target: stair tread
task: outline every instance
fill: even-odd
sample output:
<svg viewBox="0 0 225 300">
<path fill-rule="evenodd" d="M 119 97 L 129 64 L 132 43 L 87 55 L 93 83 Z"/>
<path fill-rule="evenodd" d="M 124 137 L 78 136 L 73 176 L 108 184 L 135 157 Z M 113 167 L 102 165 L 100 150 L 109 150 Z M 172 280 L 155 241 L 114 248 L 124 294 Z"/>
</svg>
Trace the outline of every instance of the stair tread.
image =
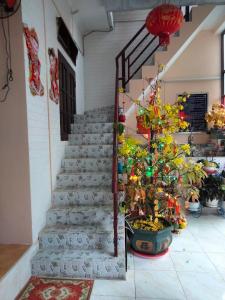
<svg viewBox="0 0 225 300">
<path fill-rule="evenodd" d="M 41 234 L 52 233 L 63 234 L 67 233 L 68 234 L 84 234 L 82 233 L 91 234 L 96 233 L 101 234 L 101 233 L 110 235 L 114 233 L 113 232 L 112 230 L 108 230 L 104 228 L 103 228 L 99 225 L 95 226 L 91 225 L 82 225 L 64 224 L 57 224 L 53 225 L 48 225 L 45 227 L 43 229 L 40 233 Z M 119 226 L 118 229 L 118 233 L 123 232 L 124 228 Z"/>
<path fill-rule="evenodd" d="M 100 135 L 113 135 L 113 133 L 111 132 L 108 132 L 104 133 L 72 133 L 68 135 L 93 135 L 91 136 L 95 135 L 99 136 Z"/>
<path fill-rule="evenodd" d="M 72 260 L 72 259 L 76 260 L 80 260 L 82 259 L 90 261 L 93 260 L 102 260 L 100 261 L 109 260 L 117 260 L 122 258 L 125 259 L 124 253 L 119 253 L 118 257 L 114 257 L 113 254 L 113 248 L 112 250 L 106 249 L 95 249 L 93 252 L 93 249 L 89 250 L 83 250 L 57 249 L 40 249 L 33 258 L 32 261 L 39 260 L 50 260 L 59 261 L 67 259 Z"/>
<path fill-rule="evenodd" d="M 101 209 L 101 211 L 112 211 L 113 213 L 113 205 L 111 204 L 106 204 L 104 205 L 88 205 L 90 206 L 84 205 L 75 206 L 73 205 L 66 205 L 58 207 L 52 207 L 47 211 L 58 211 L 67 210 L 71 210 L 75 212 L 91 210 L 93 210 L 93 211 L 97 209 L 97 210 Z"/>
<path fill-rule="evenodd" d="M 90 124 L 102 124 L 100 125 L 105 124 L 112 124 L 113 126 L 113 122 L 101 122 L 97 121 L 99 122 L 86 122 L 85 124 L 81 124 L 79 125 L 84 126 Z M 72 125 L 77 125 L 80 123 L 72 123 Z"/>
<path fill-rule="evenodd" d="M 56 176 L 63 175 L 79 175 L 86 174 L 84 175 L 91 174 L 89 175 L 98 174 L 100 175 L 105 174 L 110 174 L 113 172 L 109 171 L 82 171 L 76 172 L 72 171 L 68 171 L 62 170 L 64 171 L 60 173 Z"/>
<path fill-rule="evenodd" d="M 54 192 L 71 192 L 84 191 L 85 193 L 85 191 L 89 192 L 87 191 L 96 192 L 111 192 L 111 186 L 104 186 L 100 185 L 102 186 L 90 186 L 84 187 L 86 186 L 81 186 L 73 188 L 72 187 L 58 188 L 55 189 Z"/>
</svg>

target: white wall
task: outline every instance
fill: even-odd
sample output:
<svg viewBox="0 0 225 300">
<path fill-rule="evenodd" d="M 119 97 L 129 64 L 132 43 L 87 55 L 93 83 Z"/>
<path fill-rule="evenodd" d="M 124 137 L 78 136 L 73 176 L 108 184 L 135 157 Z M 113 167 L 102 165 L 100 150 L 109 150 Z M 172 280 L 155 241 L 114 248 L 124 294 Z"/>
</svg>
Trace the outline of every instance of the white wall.
<svg viewBox="0 0 225 300">
<path fill-rule="evenodd" d="M 37 241 L 38 233 L 45 224 L 47 210 L 51 204 L 51 193 L 55 186 L 56 176 L 60 169 L 62 159 L 64 155 L 65 142 L 60 142 L 60 130 L 59 107 L 48 98 L 48 90 L 50 85 L 49 72 L 49 64 L 47 52 L 48 48 L 52 47 L 60 50 L 71 64 L 71 62 L 57 41 L 56 28 L 56 16 L 62 16 L 70 31 L 75 33 L 74 38 L 82 46 L 82 38 L 70 13 L 70 8 L 66 5 L 66 1 L 56 0 L 22 0 L 22 19 L 20 13 L 10 19 L 12 43 L 12 49 L 13 65 L 15 81 L 12 83 L 8 101 L 0 106 L 0 136 L 1 140 L 0 157 L 1 178 L 0 183 L 0 242 L 27 243 L 33 244 L 30 248 L 6 275 L 0 281 L 0 299 L 9 300 L 14 299 L 31 275 L 30 261 L 38 247 Z M 29 28 L 34 27 L 39 37 L 39 58 L 41 62 L 41 80 L 45 89 L 45 95 L 41 97 L 31 95 L 29 85 L 29 69 L 26 45 L 22 30 L 22 22 L 27 24 Z M 72 66 L 76 72 L 77 86 L 77 112 L 82 113 L 84 109 L 83 70 L 83 57 L 79 52 L 76 67 Z M 4 74 L 5 54 L 1 43 L 0 48 L 0 77 L 1 83 Z M 11 235 L 17 239 L 10 240 Z M 0 39 L 2 42 L 2 35 L 0 31 Z"/>
<path fill-rule="evenodd" d="M 56 176 L 60 172 L 61 162 L 64 155 L 65 142 L 61 142 L 60 137 L 60 124 L 59 105 L 57 105 L 49 99 L 48 94 L 50 85 L 49 68 L 48 48 L 53 47 L 55 51 L 60 50 L 74 69 L 76 73 L 77 83 L 77 112 L 82 113 L 84 105 L 83 88 L 83 58 L 79 52 L 78 56 L 77 65 L 75 68 L 72 63 L 60 45 L 57 40 L 57 36 L 56 17 L 62 16 L 68 28 L 72 34 L 74 23 L 70 12 L 70 8 L 66 5 L 66 1 L 62 1 L 44 0 L 37 1 L 33 0 L 22 0 L 22 10 L 23 22 L 29 26 L 35 28 L 39 38 L 39 58 L 41 62 L 41 80 L 45 88 L 45 92 L 44 96 L 32 96 L 30 92 L 28 79 L 29 73 L 28 59 L 25 46 L 25 64 L 27 105 L 30 160 L 31 194 L 32 212 L 32 225 L 33 241 L 37 240 L 38 234 L 45 224 L 46 218 L 46 210 L 50 207 L 52 190 L 55 188 Z M 78 32 L 76 29 L 76 38 L 78 38 Z"/>
<path fill-rule="evenodd" d="M 85 110 L 89 110 L 100 107 L 114 104 L 115 80 L 115 57 L 143 24 L 143 22 L 124 22 L 120 23 L 116 23 L 114 31 L 103 33 L 94 33 L 86 37 L 84 42 L 85 60 L 84 66 L 85 88 Z"/>
</svg>

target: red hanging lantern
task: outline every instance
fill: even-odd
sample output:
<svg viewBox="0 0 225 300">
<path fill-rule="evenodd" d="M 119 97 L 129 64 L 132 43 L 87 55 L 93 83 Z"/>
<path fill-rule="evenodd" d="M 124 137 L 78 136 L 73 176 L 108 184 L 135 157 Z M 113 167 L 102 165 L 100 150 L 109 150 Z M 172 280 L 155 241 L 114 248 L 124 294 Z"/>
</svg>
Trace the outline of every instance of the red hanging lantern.
<svg viewBox="0 0 225 300">
<path fill-rule="evenodd" d="M 182 24 L 183 20 L 183 15 L 181 11 L 177 6 L 170 4 L 163 4 L 159 6 L 158 6 L 151 11 L 148 15 L 146 19 L 146 26 L 149 32 L 154 35 L 159 36 L 159 41 L 161 45 L 169 45 L 170 35 L 178 31 L 180 28 Z"/>
</svg>

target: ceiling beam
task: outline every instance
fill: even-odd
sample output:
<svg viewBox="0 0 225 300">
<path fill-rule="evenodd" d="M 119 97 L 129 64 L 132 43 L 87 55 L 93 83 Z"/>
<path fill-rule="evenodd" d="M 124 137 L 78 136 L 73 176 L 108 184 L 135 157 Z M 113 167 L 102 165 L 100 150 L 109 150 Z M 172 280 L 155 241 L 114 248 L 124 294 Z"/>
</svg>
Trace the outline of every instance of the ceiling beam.
<svg viewBox="0 0 225 300">
<path fill-rule="evenodd" d="M 168 1 L 162 0 L 103 0 L 104 5 L 107 11 L 118 11 L 135 10 L 150 9 L 155 7 L 165 2 L 181 6 L 195 5 L 210 4 L 219 5 L 223 5 L 225 4 L 224 0 L 195 0 L 172 0 Z"/>
</svg>

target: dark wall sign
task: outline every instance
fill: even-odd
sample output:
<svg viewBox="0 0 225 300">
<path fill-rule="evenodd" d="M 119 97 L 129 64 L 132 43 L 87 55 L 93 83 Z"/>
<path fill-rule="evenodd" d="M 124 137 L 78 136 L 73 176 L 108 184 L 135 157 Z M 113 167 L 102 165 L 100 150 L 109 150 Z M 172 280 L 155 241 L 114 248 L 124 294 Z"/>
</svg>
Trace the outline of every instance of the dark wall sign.
<svg viewBox="0 0 225 300">
<path fill-rule="evenodd" d="M 188 129 L 188 131 L 194 131 L 192 132 L 201 131 L 206 131 L 207 129 L 207 124 L 205 120 L 205 115 L 207 111 L 208 103 L 208 94 L 204 93 L 201 94 L 190 94 L 190 97 L 186 100 L 188 101 L 183 104 L 184 108 L 184 112 L 186 116 L 185 120 L 190 123 L 190 125 Z"/>
</svg>

